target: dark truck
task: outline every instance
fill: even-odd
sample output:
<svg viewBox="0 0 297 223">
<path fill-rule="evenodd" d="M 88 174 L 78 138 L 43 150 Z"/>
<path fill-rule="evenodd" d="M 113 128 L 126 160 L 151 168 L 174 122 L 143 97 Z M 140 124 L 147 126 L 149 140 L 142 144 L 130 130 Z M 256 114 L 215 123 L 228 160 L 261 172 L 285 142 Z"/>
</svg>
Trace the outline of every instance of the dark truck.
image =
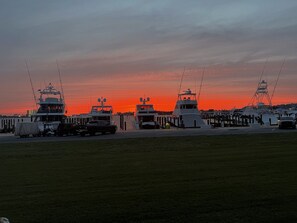
<svg viewBox="0 0 297 223">
<path fill-rule="evenodd" d="M 116 125 L 112 124 L 108 121 L 104 120 L 95 120 L 89 122 L 84 126 L 81 127 L 79 131 L 80 135 L 83 136 L 87 135 L 88 134 L 92 136 L 97 134 L 95 133 L 101 133 L 103 134 L 108 133 L 115 134 L 117 127 Z"/>
<path fill-rule="evenodd" d="M 80 128 L 80 126 L 76 124 L 68 123 L 60 123 L 56 131 L 56 135 L 61 136 L 67 135 L 65 136 L 72 135 L 77 135 Z"/>
<path fill-rule="evenodd" d="M 279 122 L 278 120 L 279 129 L 289 128 L 296 129 L 296 119 L 293 117 L 287 116 L 283 116 L 285 117 L 280 117 Z"/>
</svg>

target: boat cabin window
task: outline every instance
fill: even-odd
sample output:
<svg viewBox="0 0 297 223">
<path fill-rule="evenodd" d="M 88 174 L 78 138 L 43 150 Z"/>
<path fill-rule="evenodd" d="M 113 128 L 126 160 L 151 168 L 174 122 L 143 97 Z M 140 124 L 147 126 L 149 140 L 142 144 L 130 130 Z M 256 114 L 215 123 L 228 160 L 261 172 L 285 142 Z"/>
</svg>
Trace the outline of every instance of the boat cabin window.
<svg viewBox="0 0 297 223">
<path fill-rule="evenodd" d="M 107 121 L 103 120 L 92 120 L 94 121 L 90 121 L 89 124 L 93 124 L 103 126 L 105 126 L 111 124 Z"/>
<path fill-rule="evenodd" d="M 50 116 L 46 116 L 36 117 L 35 121 L 48 122 L 60 121 L 60 122 L 64 121 L 65 117 L 66 116 L 61 115 L 57 116 L 56 115 L 52 116 L 48 115 Z"/>
<path fill-rule="evenodd" d="M 59 113 L 63 112 L 63 105 L 41 105 L 38 110 L 37 113 Z"/>
<path fill-rule="evenodd" d="M 187 104 L 189 105 L 185 104 L 187 105 L 182 105 L 181 104 L 180 109 L 197 109 L 197 105 L 193 104 Z"/>
<path fill-rule="evenodd" d="M 92 120 L 102 120 L 110 122 L 111 117 L 109 116 L 96 116 L 92 118 L 94 119 Z"/>
<path fill-rule="evenodd" d="M 59 102 L 59 99 L 57 98 L 45 98 L 44 100 L 45 102 L 52 103 Z"/>
</svg>

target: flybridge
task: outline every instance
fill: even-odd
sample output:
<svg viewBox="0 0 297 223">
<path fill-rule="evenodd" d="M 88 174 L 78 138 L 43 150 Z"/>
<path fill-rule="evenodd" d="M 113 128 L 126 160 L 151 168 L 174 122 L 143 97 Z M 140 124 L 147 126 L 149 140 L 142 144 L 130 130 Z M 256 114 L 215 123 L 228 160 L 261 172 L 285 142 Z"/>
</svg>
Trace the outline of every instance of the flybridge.
<svg viewBox="0 0 297 223">
<path fill-rule="evenodd" d="M 182 93 L 178 94 L 178 100 L 179 104 L 183 104 L 187 103 L 194 104 L 192 103 L 197 104 L 196 93 L 191 93 L 193 92 L 189 89 L 188 89 Z"/>
<path fill-rule="evenodd" d="M 186 90 L 182 93 L 178 94 L 179 97 L 186 96 L 194 96 L 196 99 L 196 93 L 191 93 L 193 92 L 189 89 Z M 191 98 L 186 98 L 189 99 Z"/>
<path fill-rule="evenodd" d="M 40 92 L 39 102 L 36 104 L 48 104 L 46 103 L 53 104 L 64 104 L 64 100 L 62 96 L 61 92 L 54 88 L 52 84 L 50 82 L 49 84 L 46 88 L 42 90 L 41 89 L 37 90 Z"/>
<path fill-rule="evenodd" d="M 137 111 L 140 113 L 155 113 L 155 111 L 152 104 L 147 104 L 145 105 L 137 105 Z"/>
<path fill-rule="evenodd" d="M 61 92 L 54 88 L 52 84 L 50 82 L 49 85 L 44 89 L 43 90 L 39 89 L 38 91 L 40 92 L 41 96 L 44 95 L 57 95 L 61 96 L 60 98 L 62 98 L 62 97 L 61 93 Z"/>
<path fill-rule="evenodd" d="M 107 98 L 100 97 L 102 98 L 98 98 L 98 102 L 101 104 L 99 105 L 92 106 L 91 111 L 90 113 L 93 114 L 108 113 L 112 114 L 113 108 L 112 110 L 112 106 L 108 105 L 105 104 L 107 100 L 105 99 Z"/>
<path fill-rule="evenodd" d="M 149 97 L 145 98 L 142 98 L 141 96 L 140 101 L 141 102 L 143 103 L 141 104 L 136 105 L 136 112 L 141 113 L 155 113 L 155 112 L 154 108 L 152 104 L 148 104 L 146 103 L 150 101 L 150 98 Z"/>
<path fill-rule="evenodd" d="M 89 116 L 91 119 L 92 120 L 105 120 L 109 122 L 107 123 L 111 123 L 112 121 L 112 113 L 113 111 L 112 106 L 104 104 L 107 102 L 106 98 L 100 97 L 102 98 L 98 98 L 98 103 L 99 101 L 100 105 L 96 105 L 92 106 Z"/>
</svg>

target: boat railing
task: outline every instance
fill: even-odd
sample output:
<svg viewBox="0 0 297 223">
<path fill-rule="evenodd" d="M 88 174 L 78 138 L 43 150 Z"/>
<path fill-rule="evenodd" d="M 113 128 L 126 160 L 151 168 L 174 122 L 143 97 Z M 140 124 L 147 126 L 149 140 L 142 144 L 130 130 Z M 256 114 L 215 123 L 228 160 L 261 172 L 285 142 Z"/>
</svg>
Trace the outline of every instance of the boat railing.
<svg viewBox="0 0 297 223">
<path fill-rule="evenodd" d="M 63 109 L 38 109 L 37 113 L 63 113 Z"/>
<path fill-rule="evenodd" d="M 183 114 L 199 114 L 199 111 L 196 109 L 180 109 L 180 112 Z"/>
<path fill-rule="evenodd" d="M 138 113 L 143 113 L 141 114 L 145 113 L 149 113 L 148 114 L 150 113 L 153 114 L 157 112 L 154 110 L 139 110 Z"/>
</svg>

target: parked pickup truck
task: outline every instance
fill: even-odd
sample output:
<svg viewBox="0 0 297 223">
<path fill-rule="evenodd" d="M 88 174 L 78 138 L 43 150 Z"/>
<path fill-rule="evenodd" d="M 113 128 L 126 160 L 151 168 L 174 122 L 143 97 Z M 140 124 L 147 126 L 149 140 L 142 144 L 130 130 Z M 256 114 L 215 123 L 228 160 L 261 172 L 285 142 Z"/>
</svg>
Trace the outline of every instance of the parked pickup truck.
<svg viewBox="0 0 297 223">
<path fill-rule="evenodd" d="M 296 121 L 294 117 L 286 116 L 284 117 L 280 117 L 279 122 L 278 120 L 279 129 L 288 128 L 296 129 Z"/>
<path fill-rule="evenodd" d="M 108 133 L 115 134 L 116 130 L 117 130 L 117 126 L 105 120 L 95 120 L 89 122 L 84 126 L 81 127 L 79 131 L 80 135 L 83 136 L 87 135 L 87 134 L 91 135 L 95 135 L 97 133 L 101 133 L 103 134 Z"/>
<path fill-rule="evenodd" d="M 67 135 L 65 136 L 72 135 L 77 135 L 80 128 L 80 126 L 76 124 L 66 123 L 61 123 L 58 127 L 56 131 L 56 135 L 61 136 Z"/>
</svg>

